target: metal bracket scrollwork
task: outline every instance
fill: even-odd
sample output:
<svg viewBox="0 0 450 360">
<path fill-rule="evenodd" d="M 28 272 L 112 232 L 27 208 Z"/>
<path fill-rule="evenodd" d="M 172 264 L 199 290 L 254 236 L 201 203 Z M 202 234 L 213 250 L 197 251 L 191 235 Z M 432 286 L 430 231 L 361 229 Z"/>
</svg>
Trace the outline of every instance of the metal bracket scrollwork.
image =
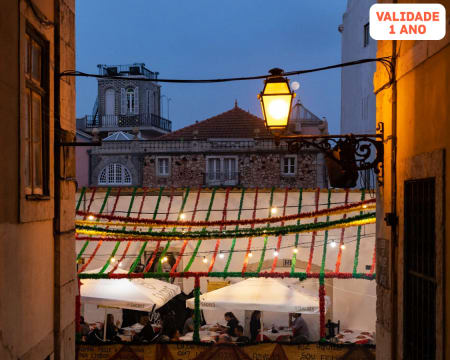
<svg viewBox="0 0 450 360">
<path fill-rule="evenodd" d="M 288 151 L 292 153 L 297 153 L 304 150 L 315 149 L 319 151 L 346 171 L 355 172 L 362 170 L 372 169 L 376 175 L 380 187 L 383 183 L 384 171 L 383 167 L 384 151 L 384 125 L 381 121 L 377 127 L 377 134 L 365 134 L 357 135 L 353 134 L 343 135 L 325 135 L 321 136 L 309 135 L 298 135 L 280 136 L 277 141 L 284 140 L 287 144 Z"/>
</svg>

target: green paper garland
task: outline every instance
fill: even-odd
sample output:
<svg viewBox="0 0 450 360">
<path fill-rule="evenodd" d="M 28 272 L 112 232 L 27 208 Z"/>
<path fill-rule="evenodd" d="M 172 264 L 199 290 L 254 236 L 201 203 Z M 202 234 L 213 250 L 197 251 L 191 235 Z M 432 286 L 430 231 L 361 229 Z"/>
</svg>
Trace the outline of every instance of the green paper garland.
<svg viewBox="0 0 450 360">
<path fill-rule="evenodd" d="M 189 261 L 184 270 L 184 272 L 188 272 L 193 263 L 195 259 L 201 244 L 202 240 L 198 240 L 196 246 L 192 255 Z M 207 212 L 205 219 L 208 221 L 210 216 L 217 188 L 218 187 L 214 187 L 211 193 L 211 196 Z M 201 231 L 201 232 L 205 232 L 206 231 L 206 227 L 204 227 Z"/>
<path fill-rule="evenodd" d="M 298 211 L 296 212 L 301 213 L 302 205 L 303 188 L 300 188 L 299 190 L 299 194 Z M 295 273 L 296 259 L 297 254 L 295 253 L 293 253 L 291 267 L 291 273 Z M 295 246 L 293 247 L 297 248 L 298 247 L 299 237 L 299 233 L 295 234 Z M 300 225 L 300 219 L 298 219 L 296 224 L 299 225 Z"/>
<path fill-rule="evenodd" d="M 190 192 L 190 187 L 187 187 L 185 191 L 185 195 L 184 195 L 180 209 L 178 213 L 177 220 L 180 220 L 180 215 L 183 213 L 186 202 Z M 170 246 L 171 241 L 169 240 L 166 245 L 159 258 L 158 262 L 158 266 L 157 270 L 158 272 L 162 272 L 162 266 L 161 259 L 163 259 Z M 176 228 L 174 227 L 172 231 L 172 233 L 176 233 Z"/>
<path fill-rule="evenodd" d="M 232 242 L 229 255 L 227 261 L 227 262 L 223 271 L 225 273 L 227 273 L 231 260 L 236 242 L 236 237 L 234 237 L 232 241 Z M 241 216 L 242 209 L 243 205 L 244 198 L 246 190 L 247 189 L 243 188 L 241 194 L 240 202 L 239 207 L 237 219 L 240 220 Z M 235 230 L 237 230 L 239 229 L 239 225 L 236 225 Z"/>
<path fill-rule="evenodd" d="M 261 270 L 265 256 L 266 248 L 268 240 L 268 235 L 266 235 L 264 239 L 264 243 L 261 255 L 258 266 L 257 271 L 258 273 Z M 270 218 L 271 217 L 271 213 L 273 202 L 273 196 L 275 188 L 276 187 L 272 187 L 270 196 L 269 207 L 269 213 L 268 217 Z M 270 228 L 270 224 L 271 223 L 267 224 L 267 228 Z"/>
<path fill-rule="evenodd" d="M 358 226 L 357 231 L 357 236 L 355 252 L 354 263 L 353 271 L 354 275 L 356 273 L 359 260 L 360 241 L 361 239 L 361 226 Z M 361 196 L 361 200 L 364 200 L 365 198 L 365 189 L 362 189 Z M 363 214 L 363 210 L 359 213 L 362 215 Z"/>
<path fill-rule="evenodd" d="M 102 273 L 107 269 L 111 262 L 111 260 L 115 255 L 120 245 L 120 241 L 117 241 L 113 250 L 113 251 L 100 271 L 100 273 Z M 137 187 L 134 187 L 131 197 L 129 207 L 128 206 L 127 216 L 129 216 L 130 215 L 137 189 Z M 126 228 L 125 225 L 122 229 L 123 230 L 127 229 Z"/>
<path fill-rule="evenodd" d="M 324 236 L 324 243 L 323 248 L 322 261 L 320 270 L 320 274 L 324 274 L 325 268 L 326 256 L 327 250 L 328 234 L 328 230 L 326 230 Z M 331 203 L 331 191 L 329 188 L 328 192 L 327 207 L 329 210 Z M 326 217 L 326 222 L 329 222 L 329 216 Z"/>
<path fill-rule="evenodd" d="M 112 188 L 108 187 L 106 192 L 105 195 L 101 208 L 99 212 L 101 214 L 103 211 L 107 202 L 111 189 Z M 87 240 L 84 244 L 79 253 L 77 256 L 77 261 L 79 260 L 84 253 L 89 243 L 89 240 Z M 95 191 L 96 190 L 92 191 L 95 192 Z M 99 219 L 96 220 L 99 221 Z M 97 226 L 93 227 L 96 228 L 96 227 Z M 92 196 L 94 195 L 93 193 Z"/>
<path fill-rule="evenodd" d="M 145 241 L 140 250 L 139 251 L 138 255 L 132 264 L 132 265 L 129 270 L 129 273 L 132 273 L 140 262 L 143 253 L 147 245 L 148 241 Z M 160 187 L 157 200 L 155 206 L 155 208 L 153 214 L 153 219 L 156 219 L 157 214 L 159 209 L 161 199 L 164 188 L 165 187 Z M 151 226 L 148 231 L 150 232 L 153 228 Z"/>
</svg>

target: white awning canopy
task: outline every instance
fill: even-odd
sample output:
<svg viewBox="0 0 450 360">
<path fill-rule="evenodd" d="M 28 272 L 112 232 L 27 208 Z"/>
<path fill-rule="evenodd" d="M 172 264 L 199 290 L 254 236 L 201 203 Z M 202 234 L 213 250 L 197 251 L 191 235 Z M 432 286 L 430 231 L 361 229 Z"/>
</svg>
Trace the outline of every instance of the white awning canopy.
<svg viewBox="0 0 450 360">
<path fill-rule="evenodd" d="M 160 308 L 175 296 L 181 292 L 179 286 L 155 279 L 83 279 L 81 289 L 81 302 L 95 304 L 103 306 L 145 311 L 149 311 Z M 117 269 L 115 273 L 127 273 L 126 271 Z M 90 273 L 97 273 L 101 270 L 97 269 L 98 270 L 88 271 Z"/>
<path fill-rule="evenodd" d="M 315 314 L 319 314 L 319 298 L 305 293 L 276 279 L 266 278 L 250 278 L 234 284 L 207 293 L 200 296 L 200 307 L 205 310 L 213 310 L 217 309 L 226 310 L 253 310 L 294 313 Z M 187 306 L 194 309 L 194 298 L 187 300 Z M 326 298 L 326 308 L 330 299 Z"/>
</svg>

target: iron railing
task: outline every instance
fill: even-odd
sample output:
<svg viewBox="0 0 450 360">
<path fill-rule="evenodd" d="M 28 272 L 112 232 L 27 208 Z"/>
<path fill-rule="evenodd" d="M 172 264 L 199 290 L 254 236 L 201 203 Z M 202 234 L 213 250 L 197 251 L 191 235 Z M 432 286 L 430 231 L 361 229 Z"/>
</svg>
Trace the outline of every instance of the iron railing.
<svg viewBox="0 0 450 360">
<path fill-rule="evenodd" d="M 148 126 L 153 126 L 167 131 L 171 131 L 172 127 L 172 122 L 155 114 L 140 114 L 136 115 L 99 115 L 95 116 L 87 115 L 85 118 L 85 124 L 86 128 L 100 128 L 117 129 L 126 127 L 128 128 Z"/>
<path fill-rule="evenodd" d="M 206 172 L 205 175 L 205 184 L 208 185 L 237 185 L 239 181 L 239 173 L 237 172 Z"/>
</svg>

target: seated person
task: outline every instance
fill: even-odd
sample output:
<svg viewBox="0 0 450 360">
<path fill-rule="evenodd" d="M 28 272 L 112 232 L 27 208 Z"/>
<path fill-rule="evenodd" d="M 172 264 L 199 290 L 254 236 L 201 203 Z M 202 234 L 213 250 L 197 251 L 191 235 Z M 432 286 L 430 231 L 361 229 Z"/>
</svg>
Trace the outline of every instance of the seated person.
<svg viewBox="0 0 450 360">
<path fill-rule="evenodd" d="M 250 341 L 248 337 L 246 336 L 244 336 L 244 330 L 242 326 L 241 325 L 237 325 L 235 329 L 235 335 L 237 338 L 235 342 L 237 343 L 248 344 Z"/>
<path fill-rule="evenodd" d="M 227 327 L 222 327 L 224 326 L 219 325 L 220 329 L 219 331 L 223 331 L 221 332 L 226 333 L 230 336 L 234 336 L 236 327 L 239 323 L 239 321 L 232 312 L 228 312 L 224 314 L 224 318 L 227 322 Z"/>
<path fill-rule="evenodd" d="M 83 341 L 86 341 L 87 337 L 91 331 L 90 328 L 89 324 L 86 323 L 83 316 L 80 316 L 80 333 Z"/>
<path fill-rule="evenodd" d="M 293 326 L 293 335 L 292 342 L 295 343 L 305 343 L 309 342 L 310 337 L 309 332 L 309 330 L 305 320 L 302 317 L 301 313 L 296 313 L 298 314 L 294 314 L 295 320 Z"/>
<path fill-rule="evenodd" d="M 261 315 L 261 311 L 255 311 L 254 310 L 251 316 L 250 327 L 251 342 L 256 342 L 258 339 L 258 335 L 260 331 L 261 327 L 261 321 L 260 323 Z"/>
<path fill-rule="evenodd" d="M 118 326 L 120 323 L 118 320 L 116 324 L 114 322 L 114 316 L 111 314 L 107 314 L 106 331 L 106 339 L 112 341 L 120 341 L 120 338 L 117 337 L 118 329 L 119 331 Z"/>
<path fill-rule="evenodd" d="M 139 323 L 144 326 L 142 329 L 139 334 L 135 334 L 133 340 L 133 341 L 144 342 L 150 342 L 154 339 L 155 335 L 153 328 L 150 322 L 150 320 L 148 316 L 141 316 Z"/>
<path fill-rule="evenodd" d="M 190 315 L 186 320 L 184 324 L 183 331 L 183 335 L 184 335 L 189 332 L 193 332 L 194 330 L 194 314 L 193 310 L 190 314 Z"/>
</svg>

